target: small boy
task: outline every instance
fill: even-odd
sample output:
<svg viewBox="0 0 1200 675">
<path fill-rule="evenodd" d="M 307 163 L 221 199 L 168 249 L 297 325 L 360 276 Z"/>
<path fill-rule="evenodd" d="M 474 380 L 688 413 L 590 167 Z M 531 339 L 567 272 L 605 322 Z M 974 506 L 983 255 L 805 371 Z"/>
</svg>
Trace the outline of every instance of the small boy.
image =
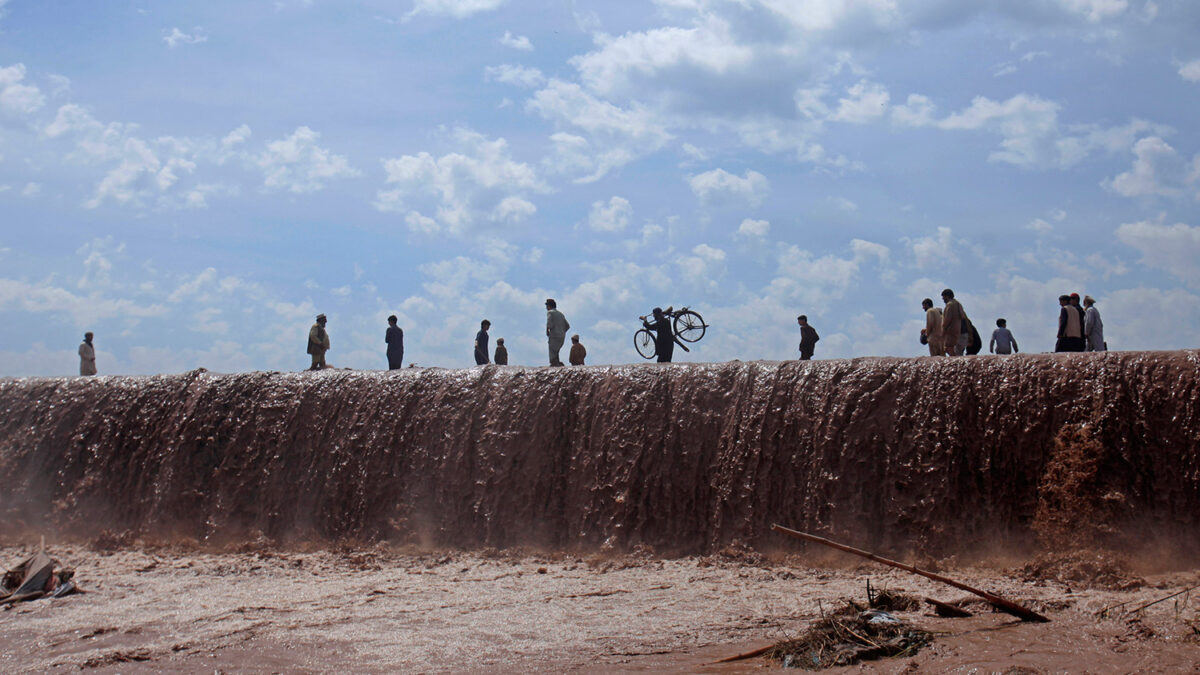
<svg viewBox="0 0 1200 675">
<path fill-rule="evenodd" d="M 580 341 L 580 336 L 576 334 L 571 337 L 572 345 L 569 354 L 569 363 L 572 365 L 584 365 L 586 354 L 586 350 Z"/>
<path fill-rule="evenodd" d="M 508 365 L 508 353 L 505 344 L 504 338 L 501 337 L 496 340 L 496 345 L 494 357 L 494 361 L 495 365 Z"/>
<path fill-rule="evenodd" d="M 989 346 L 989 352 L 997 354 L 1007 355 L 1014 353 L 1019 353 L 1019 348 L 1012 334 L 1006 327 L 1006 319 L 1000 317 L 996 322 L 997 327 L 994 331 Z"/>
</svg>

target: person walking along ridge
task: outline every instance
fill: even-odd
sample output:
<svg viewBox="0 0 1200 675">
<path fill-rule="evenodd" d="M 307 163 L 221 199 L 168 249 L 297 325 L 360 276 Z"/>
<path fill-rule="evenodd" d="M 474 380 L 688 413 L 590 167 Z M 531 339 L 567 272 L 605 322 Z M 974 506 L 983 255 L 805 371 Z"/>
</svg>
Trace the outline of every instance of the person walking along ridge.
<svg viewBox="0 0 1200 675">
<path fill-rule="evenodd" d="M 811 360 L 815 349 L 815 344 L 820 339 L 817 332 L 808 322 L 806 315 L 799 315 L 797 320 L 801 333 L 801 340 L 799 344 L 800 360 Z"/>
<path fill-rule="evenodd" d="M 545 303 L 547 314 L 546 334 L 548 338 L 549 361 L 551 366 L 565 366 L 560 358 L 560 352 L 565 340 L 570 325 L 562 312 L 557 309 L 556 301 L 552 298 L 548 298 Z"/>
<path fill-rule="evenodd" d="M 996 322 L 997 327 L 994 331 L 989 344 L 989 352 L 1004 355 L 1019 353 L 1019 349 L 1016 341 L 1012 334 L 1006 327 L 1006 319 L 1000 317 Z"/>
<path fill-rule="evenodd" d="M 386 354 L 388 362 L 389 370 L 393 370 L 401 368 L 404 354 L 403 331 L 397 324 L 398 318 L 394 315 L 390 315 L 387 320 L 389 325 L 385 334 L 385 341 L 387 345 L 387 349 Z"/>
<path fill-rule="evenodd" d="M 956 300 L 952 289 L 943 289 L 941 296 L 945 304 L 943 312 L 942 331 L 943 347 L 947 355 L 958 356 L 963 355 L 970 341 L 970 334 L 967 322 L 967 316 L 960 302 Z"/>
<path fill-rule="evenodd" d="M 80 358 L 80 376 L 91 376 L 97 374 L 95 349 L 92 342 L 94 337 L 93 333 L 89 331 L 84 334 L 84 338 L 78 349 L 78 354 Z"/>
<path fill-rule="evenodd" d="M 655 340 L 657 363 L 671 363 L 675 342 L 675 337 L 669 316 L 665 314 L 661 308 L 655 307 L 652 311 L 654 323 L 649 323 L 644 316 L 640 317 L 643 322 L 645 329 L 655 333 Z"/>
<path fill-rule="evenodd" d="M 930 298 L 924 298 L 922 302 L 922 307 L 925 311 L 926 325 L 921 332 L 929 349 L 930 356 L 945 356 L 942 328 L 943 317 L 942 310 L 936 307 Z"/>
<path fill-rule="evenodd" d="M 1085 295 L 1083 301 L 1084 309 L 1084 332 L 1087 351 L 1108 351 L 1103 332 L 1103 323 L 1098 310 L 1095 306 L 1095 300 L 1089 295 Z"/>
<path fill-rule="evenodd" d="M 309 370 L 317 370 L 326 368 L 325 353 L 331 348 L 330 341 L 326 328 L 327 319 L 324 314 L 319 314 L 310 330 L 308 338 L 308 353 L 312 358 L 312 364 Z"/>
<path fill-rule="evenodd" d="M 488 341 L 489 339 L 488 330 L 491 324 L 487 319 L 481 320 L 481 328 L 476 336 L 474 344 L 474 356 L 476 365 L 484 365 L 489 363 L 488 354 Z"/>
</svg>

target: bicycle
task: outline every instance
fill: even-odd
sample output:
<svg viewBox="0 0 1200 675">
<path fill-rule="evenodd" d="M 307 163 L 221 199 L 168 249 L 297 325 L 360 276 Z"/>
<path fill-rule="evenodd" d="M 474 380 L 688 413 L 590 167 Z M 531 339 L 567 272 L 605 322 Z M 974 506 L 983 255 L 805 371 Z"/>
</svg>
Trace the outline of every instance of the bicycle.
<svg viewBox="0 0 1200 675">
<path fill-rule="evenodd" d="M 698 342 L 706 333 L 707 325 L 700 314 L 686 307 L 674 312 L 673 307 L 669 307 L 662 313 L 672 318 L 672 325 L 677 344 L 686 351 L 691 351 L 680 340 L 690 343 Z M 635 332 L 634 339 L 635 349 L 644 359 L 652 359 L 658 354 L 653 333 L 643 327 Z M 640 320 L 645 321 L 646 316 L 639 316 Z"/>
</svg>

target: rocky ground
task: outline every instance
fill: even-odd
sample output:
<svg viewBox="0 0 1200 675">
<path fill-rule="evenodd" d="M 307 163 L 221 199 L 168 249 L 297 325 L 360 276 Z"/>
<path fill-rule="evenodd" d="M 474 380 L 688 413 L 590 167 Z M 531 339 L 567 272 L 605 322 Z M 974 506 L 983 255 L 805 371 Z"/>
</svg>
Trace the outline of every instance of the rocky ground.
<svg viewBox="0 0 1200 675">
<path fill-rule="evenodd" d="M 848 598 L 865 603 L 867 586 L 953 602 L 969 595 L 895 569 L 838 558 L 807 561 L 793 556 L 768 559 L 748 550 L 730 549 L 716 556 L 661 559 L 649 554 L 622 556 L 575 556 L 492 551 L 412 553 L 388 549 L 301 552 L 253 551 L 213 553 L 183 548 L 125 547 L 105 552 L 94 547 L 50 546 L 48 552 L 71 568 L 86 594 L 21 604 L 0 612 L 0 672 L 97 671 L 352 672 L 748 672 L 779 665 L 759 657 L 725 665 L 713 662 L 800 635 L 809 624 Z M 1027 624 L 976 605 L 974 618 L 948 619 L 931 615 L 926 607 L 896 615 L 935 634 L 934 642 L 914 657 L 871 662 L 864 669 L 873 672 L 1200 672 L 1200 592 L 1185 594 L 1128 616 L 1123 612 L 1200 582 L 1200 568 L 1139 577 L 1109 574 L 1071 580 L 1061 561 L 1016 567 L 958 566 L 940 572 L 1026 604 L 1052 618 L 1051 624 Z M 33 548 L 0 547 L 0 565 L 13 566 Z"/>
</svg>

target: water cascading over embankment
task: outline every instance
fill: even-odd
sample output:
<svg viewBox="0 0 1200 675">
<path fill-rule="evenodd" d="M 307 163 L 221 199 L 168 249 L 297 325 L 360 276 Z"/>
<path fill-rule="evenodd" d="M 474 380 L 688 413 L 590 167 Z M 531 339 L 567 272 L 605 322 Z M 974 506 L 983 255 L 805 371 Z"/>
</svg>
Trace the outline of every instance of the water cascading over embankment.
<svg viewBox="0 0 1200 675">
<path fill-rule="evenodd" d="M 15 536 L 40 531 L 87 538 L 103 528 L 163 540 L 186 538 L 219 545 L 263 540 L 287 544 L 386 541 L 432 546 L 522 546 L 571 550 L 648 545 L 660 552 L 704 553 L 736 539 L 765 549 L 781 545 L 768 526 L 777 522 L 887 551 L 963 552 L 981 545 L 1027 542 L 1044 468 L 1056 435 L 1067 425 L 1083 425 L 1104 450 L 1099 474 L 1118 499 L 1127 529 L 1182 541 L 1200 542 L 1200 351 L 994 357 L 844 360 L 560 368 L 409 369 L 391 372 L 187 374 L 149 377 L 0 379 L 0 534 Z"/>
</svg>

